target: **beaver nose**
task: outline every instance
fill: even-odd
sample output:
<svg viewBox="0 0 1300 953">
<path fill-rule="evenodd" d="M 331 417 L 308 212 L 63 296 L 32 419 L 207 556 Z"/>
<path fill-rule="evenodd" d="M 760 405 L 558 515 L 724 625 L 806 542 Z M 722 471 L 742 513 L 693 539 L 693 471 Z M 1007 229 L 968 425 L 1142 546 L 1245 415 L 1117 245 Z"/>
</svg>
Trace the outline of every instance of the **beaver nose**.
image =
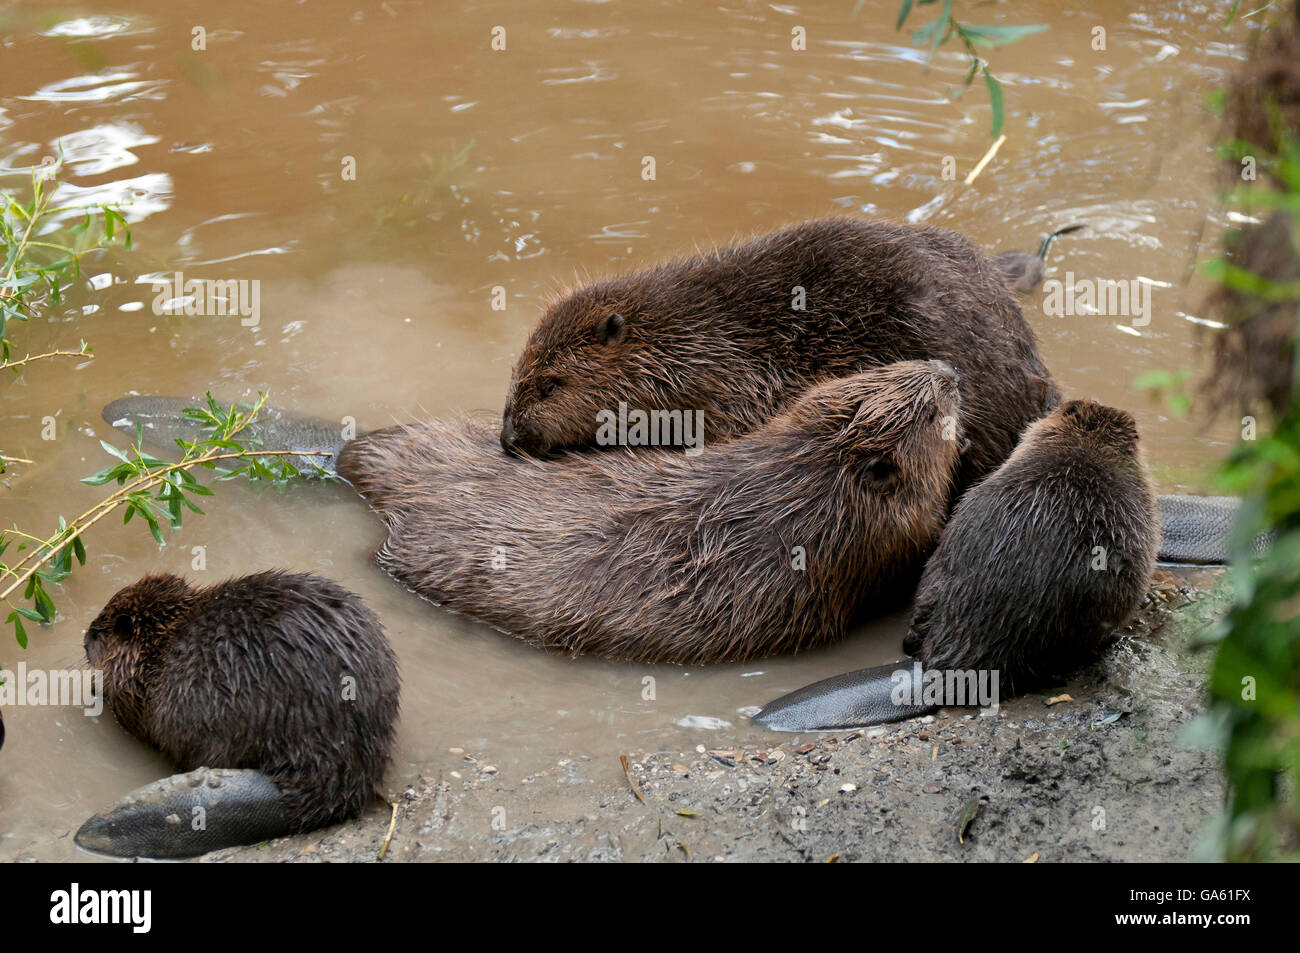
<svg viewBox="0 0 1300 953">
<path fill-rule="evenodd" d="M 951 365 L 944 361 L 940 360 L 932 360 L 930 363 L 936 372 L 947 379 L 954 384 L 958 383 L 958 375 Z"/>
<path fill-rule="evenodd" d="M 501 446 L 506 453 L 513 456 L 525 455 L 539 457 L 545 455 L 546 448 L 542 440 L 540 432 L 527 422 L 517 428 L 513 417 L 507 415 L 503 421 L 501 437 Z"/>
</svg>

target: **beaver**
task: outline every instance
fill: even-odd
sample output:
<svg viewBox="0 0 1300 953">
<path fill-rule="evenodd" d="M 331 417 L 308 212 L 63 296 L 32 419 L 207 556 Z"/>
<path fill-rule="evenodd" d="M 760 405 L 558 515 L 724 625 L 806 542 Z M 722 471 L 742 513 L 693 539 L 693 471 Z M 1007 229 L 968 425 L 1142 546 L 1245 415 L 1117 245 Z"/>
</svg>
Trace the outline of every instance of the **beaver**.
<svg viewBox="0 0 1300 953">
<path fill-rule="evenodd" d="M 993 262 L 1011 288 L 1016 292 L 1027 293 L 1034 290 L 1043 280 L 1046 270 L 1046 258 L 1053 241 L 1059 236 L 1076 232 L 1086 227 L 1083 223 L 1057 229 L 1047 235 L 1036 254 L 1020 251 L 1008 251 L 993 256 Z"/>
<path fill-rule="evenodd" d="M 1000 691 L 1019 694 L 1091 661 L 1110 637 L 1139 607 L 1151 580 L 1161 531 L 1156 499 L 1139 453 L 1137 424 L 1129 413 L 1086 400 L 1072 400 L 1030 427 L 1007 462 L 960 500 L 923 572 L 904 648 L 928 671 L 997 671 Z M 845 727 L 863 722 L 896 720 L 921 713 L 915 705 L 894 709 L 888 672 L 900 668 L 896 665 L 861 671 L 806 687 L 767 706 L 754 721 L 779 730 Z"/>
<path fill-rule="evenodd" d="M 1092 659 L 1118 626 L 1126 623 L 1142 602 L 1153 573 L 1161 529 L 1155 494 L 1141 458 L 1137 425 L 1130 413 L 1087 400 L 1072 400 L 1030 427 L 1007 462 L 961 500 L 923 574 L 904 649 L 931 668 L 999 670 L 1001 684 L 1013 693 L 1037 688 L 1044 679 L 1070 672 Z"/>
<path fill-rule="evenodd" d="M 220 847 L 309 830 L 356 816 L 371 798 L 388 762 L 398 710 L 399 678 L 396 662 L 378 619 L 353 592 L 321 577 L 271 570 L 198 589 L 175 575 L 149 575 L 114 595 L 85 633 L 85 652 L 92 667 L 103 670 L 103 698 L 124 729 L 159 750 L 189 776 L 168 780 L 136 792 L 114 811 L 90 819 L 75 836 L 80 847 L 117 856 L 192 856 Z M 206 827 L 195 831 L 188 822 L 196 805 L 207 809 Z"/>
<path fill-rule="evenodd" d="M 502 454 L 495 432 L 471 423 L 432 423 L 387 428 L 350 441 L 338 457 L 338 468 L 387 523 L 389 536 L 376 555 L 379 565 L 420 594 L 529 640 L 563 651 L 645 662 L 712 663 L 807 649 L 842 637 L 856 609 L 888 597 L 909 572 L 912 580 L 943 526 L 961 437 L 950 425 L 960 412 L 956 374 L 941 362 L 902 362 L 813 387 L 799 402 L 752 433 L 692 456 L 668 450 L 565 455 L 545 460 Z"/>
<path fill-rule="evenodd" d="M 973 242 L 951 231 L 840 217 L 798 224 L 740 243 L 581 287 L 551 305 L 533 331 L 514 369 L 505 406 L 500 442 L 507 451 L 541 457 L 563 450 L 598 446 L 598 416 L 622 404 L 648 413 L 702 411 L 708 440 L 716 443 L 750 431 L 795 402 L 810 385 L 890 362 L 935 359 L 950 363 L 962 381 L 962 405 L 970 444 L 963 451 L 957 486 L 964 486 L 998 466 L 1010 453 L 1021 430 L 1060 402 L 1059 391 L 1038 353 L 1037 342 L 1001 272 Z"/>
</svg>

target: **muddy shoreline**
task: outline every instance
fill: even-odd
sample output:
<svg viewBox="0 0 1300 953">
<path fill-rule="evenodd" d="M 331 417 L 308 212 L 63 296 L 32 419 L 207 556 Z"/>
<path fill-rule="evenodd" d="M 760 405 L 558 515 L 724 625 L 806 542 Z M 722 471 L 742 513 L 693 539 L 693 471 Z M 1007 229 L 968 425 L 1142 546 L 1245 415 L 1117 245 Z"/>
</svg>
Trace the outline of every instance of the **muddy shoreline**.
<svg viewBox="0 0 1300 953">
<path fill-rule="evenodd" d="M 214 852 L 201 860 L 211 862 L 365 862 L 390 861 L 1121 861 L 1186 861 L 1224 800 L 1224 781 L 1216 752 L 1189 746 L 1180 733 L 1203 708 L 1208 653 L 1195 651 L 1193 642 L 1226 605 L 1226 581 L 1220 571 L 1160 571 L 1140 614 L 1101 661 L 1057 688 L 1011 700 L 994 715 L 949 708 L 930 718 L 860 730 L 799 735 L 757 731 L 744 747 L 679 751 L 578 753 L 532 775 L 511 776 L 491 763 L 492 751 L 453 748 L 405 791 L 395 792 L 396 814 L 378 803 L 356 822 L 256 846 Z"/>
</svg>

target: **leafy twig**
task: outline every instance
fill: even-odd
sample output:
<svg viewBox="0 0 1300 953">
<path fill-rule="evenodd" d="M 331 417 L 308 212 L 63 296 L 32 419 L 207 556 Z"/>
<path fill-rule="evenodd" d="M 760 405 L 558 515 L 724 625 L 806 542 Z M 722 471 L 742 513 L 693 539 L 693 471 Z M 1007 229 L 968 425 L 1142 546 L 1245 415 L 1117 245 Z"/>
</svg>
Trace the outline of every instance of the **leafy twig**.
<svg viewBox="0 0 1300 953">
<path fill-rule="evenodd" d="M 982 74 L 987 88 L 992 112 L 991 127 L 991 138 L 997 139 L 1001 135 L 1005 118 L 1003 90 L 986 61 L 978 54 L 976 47 L 995 48 L 1013 43 L 1027 36 L 1046 31 L 1049 27 L 1041 24 L 1029 25 L 978 25 L 959 21 L 953 15 L 953 0 L 942 0 L 941 12 L 934 20 L 911 32 L 914 45 L 928 46 L 927 61 L 940 46 L 955 36 L 961 40 L 970 58 L 970 65 L 963 86 L 968 88 L 978 74 Z M 914 0 L 903 0 L 895 28 L 902 29 L 914 6 Z M 921 4 L 937 2 L 937 0 L 920 0 Z"/>
<path fill-rule="evenodd" d="M 160 546 L 164 544 L 160 520 L 167 520 L 173 529 L 180 529 L 184 509 L 203 514 L 190 496 L 211 496 L 213 491 L 199 483 L 191 471 L 198 467 L 215 470 L 221 462 L 239 460 L 246 465 L 223 476 L 227 479 L 239 476 L 283 482 L 301 473 L 288 459 L 329 456 L 326 451 L 290 451 L 249 449 L 233 439 L 248 429 L 265 402 L 265 394 L 247 410 L 221 408 L 208 394 L 208 407 L 187 410 L 186 415 L 212 430 L 211 436 L 195 441 L 176 441 L 185 454 L 179 462 L 169 464 L 142 452 L 138 441 L 131 449 L 132 456 L 103 440 L 100 445 L 120 462 L 82 480 L 94 487 L 116 481 L 120 488 L 68 523 L 60 517 L 58 531 L 47 538 L 39 539 L 16 529 L 0 532 L 0 558 L 16 536 L 23 539 L 16 550 L 30 550 L 12 566 L 0 562 L 0 579 L 9 579 L 0 596 L 12 609 L 5 622 L 13 624 L 18 642 L 25 648 L 27 641 L 22 619 L 48 624 L 57 612 L 46 585 L 60 583 L 71 573 L 73 556 L 83 566 L 87 558 L 82 538 L 86 531 L 120 507 L 125 507 L 124 524 L 139 514 Z M 9 601 L 20 588 L 32 607 L 15 606 Z"/>
</svg>

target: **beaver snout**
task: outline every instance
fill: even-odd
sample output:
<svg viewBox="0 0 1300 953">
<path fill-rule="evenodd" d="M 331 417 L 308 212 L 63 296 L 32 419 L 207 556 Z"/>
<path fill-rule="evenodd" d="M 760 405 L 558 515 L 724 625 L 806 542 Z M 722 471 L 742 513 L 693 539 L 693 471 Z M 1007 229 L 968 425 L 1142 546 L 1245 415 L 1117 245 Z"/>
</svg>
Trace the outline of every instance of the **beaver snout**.
<svg viewBox="0 0 1300 953">
<path fill-rule="evenodd" d="M 929 362 L 933 369 L 952 383 L 956 385 L 959 381 L 957 373 L 951 365 L 944 361 L 940 360 L 933 360 Z"/>
<path fill-rule="evenodd" d="M 545 456 L 548 449 L 543 441 L 541 432 L 534 426 L 524 423 L 517 427 L 513 416 L 507 415 L 503 421 L 501 436 L 501 446 L 506 453 L 514 456 L 525 455 L 537 457 Z"/>
</svg>

